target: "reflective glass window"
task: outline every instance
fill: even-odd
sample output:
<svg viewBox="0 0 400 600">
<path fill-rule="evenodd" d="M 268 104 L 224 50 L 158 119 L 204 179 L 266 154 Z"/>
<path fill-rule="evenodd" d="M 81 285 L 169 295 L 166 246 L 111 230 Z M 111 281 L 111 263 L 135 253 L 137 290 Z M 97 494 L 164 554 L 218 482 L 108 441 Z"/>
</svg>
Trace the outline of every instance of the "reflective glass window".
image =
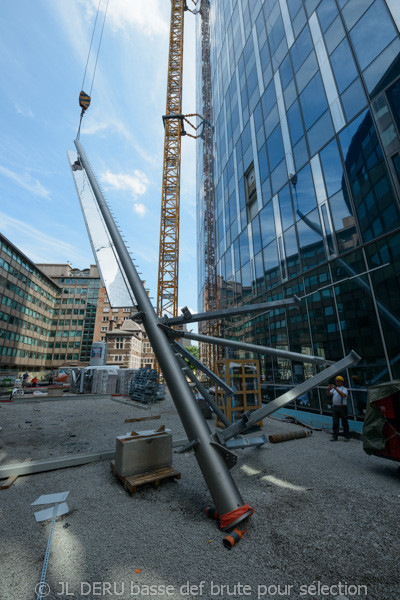
<svg viewBox="0 0 400 600">
<path fill-rule="evenodd" d="M 318 71 L 318 64 L 316 56 L 314 51 L 309 54 L 309 55 L 297 72 L 296 77 L 297 87 L 300 94 L 303 90 Z"/>
<path fill-rule="evenodd" d="M 399 211 L 388 172 L 382 155 L 382 151 L 370 112 L 366 111 L 343 131 L 339 136 L 342 146 L 342 151 L 345 158 L 345 165 L 349 179 L 360 228 L 365 242 L 369 241 L 399 226 Z"/>
<path fill-rule="evenodd" d="M 275 105 L 266 118 L 264 123 L 265 129 L 265 134 L 266 138 L 268 138 L 274 130 L 279 123 L 279 114 L 278 110 L 277 105 Z"/>
<path fill-rule="evenodd" d="M 343 9 L 342 13 L 348 29 L 351 29 L 362 15 L 368 8 L 374 0 L 352 0 L 351 2 L 347 2 L 347 6 Z"/>
<path fill-rule="evenodd" d="M 330 110 L 326 110 L 325 112 L 313 126 L 308 130 L 307 134 L 310 150 L 311 155 L 316 154 L 320 148 L 326 144 L 326 142 L 334 136 L 334 132 Z"/>
<path fill-rule="evenodd" d="M 328 54 L 332 53 L 334 49 L 338 46 L 341 41 L 345 36 L 345 32 L 342 21 L 339 15 L 333 22 L 327 30 L 324 35 L 326 47 L 328 52 Z"/>
<path fill-rule="evenodd" d="M 400 78 L 396 82 L 387 89 L 386 94 L 398 130 L 400 131 Z"/>
<path fill-rule="evenodd" d="M 249 245 L 247 228 L 245 228 L 239 237 L 240 252 L 241 262 L 241 266 L 243 266 L 249 259 Z"/>
<path fill-rule="evenodd" d="M 305 290 L 306 294 L 310 294 L 307 298 L 313 349 L 313 354 L 332 360 L 338 360 L 343 357 L 343 351 L 340 336 L 339 329 L 332 288 L 324 286 L 329 285 L 330 281 L 329 275 L 325 269 L 318 269 L 309 277 L 305 276 Z M 320 290 L 323 286 L 325 289 Z"/>
<path fill-rule="evenodd" d="M 344 39 L 331 55 L 330 59 L 335 76 L 339 93 L 343 92 L 357 76 L 358 74 L 350 47 L 347 39 Z"/>
<path fill-rule="evenodd" d="M 339 253 L 346 252 L 358 246 L 359 242 L 358 235 L 350 201 L 347 191 L 345 186 L 345 196 L 342 190 L 333 195 L 329 200 L 333 224 L 336 234 L 336 239 Z"/>
<path fill-rule="evenodd" d="M 312 210 L 316 208 L 317 204 L 311 171 L 310 165 L 308 163 L 297 175 L 297 181 L 295 186 L 293 186 L 293 199 L 296 217 L 296 220 L 300 219 L 304 215 L 308 214 Z"/>
<path fill-rule="evenodd" d="M 288 9 L 292 20 L 295 18 L 299 11 L 302 7 L 302 0 L 291 0 L 288 4 Z"/>
<path fill-rule="evenodd" d="M 272 172 L 284 157 L 284 150 L 282 138 L 280 125 L 278 125 L 267 140 L 267 144 L 269 160 L 270 168 Z"/>
<path fill-rule="evenodd" d="M 362 110 L 367 106 L 367 102 L 364 90 L 361 82 L 358 77 L 347 89 L 341 96 L 342 103 L 345 114 L 347 121 L 349 121 Z"/>
<path fill-rule="evenodd" d="M 264 118 L 265 119 L 269 113 L 276 103 L 276 98 L 275 87 L 272 81 L 265 91 L 261 98 L 261 102 Z"/>
<path fill-rule="evenodd" d="M 306 26 L 303 31 L 298 38 L 291 48 L 290 52 L 292 57 L 293 66 L 295 71 L 296 72 L 313 49 L 313 45 L 308 25 Z"/>
<path fill-rule="evenodd" d="M 264 247 L 272 241 L 276 236 L 274 221 L 273 206 L 271 202 L 261 210 L 259 214 L 260 218 L 261 231 L 262 241 L 262 246 Z"/>
<path fill-rule="evenodd" d="M 295 145 L 300 138 L 304 135 L 304 131 L 300 111 L 298 101 L 296 101 L 287 112 L 287 117 L 290 134 L 292 145 Z"/>
<path fill-rule="evenodd" d="M 302 260 L 303 270 L 308 270 L 326 260 L 323 243 L 322 230 L 318 211 L 317 209 L 303 217 L 297 223 L 300 251 Z"/>
<path fill-rule="evenodd" d="M 261 237 L 260 229 L 260 225 L 258 215 L 251 223 L 252 231 L 253 249 L 253 253 L 254 255 L 258 253 L 262 248 Z"/>
<path fill-rule="evenodd" d="M 373 97 L 384 89 L 393 76 L 393 71 L 397 76 L 398 70 L 398 59 L 400 52 L 400 41 L 397 37 L 393 41 L 369 66 L 364 72 L 363 75 L 368 91 L 371 97 Z"/>
<path fill-rule="evenodd" d="M 281 278 L 279 264 L 277 248 L 276 241 L 273 241 L 267 246 L 263 249 L 264 266 L 266 289 L 270 289 L 276 285 L 281 282 Z"/>
<path fill-rule="evenodd" d="M 338 14 L 337 6 L 336 5 L 335 0 L 322 0 L 318 7 L 317 12 L 322 32 L 325 32 L 326 30 Z"/>
<path fill-rule="evenodd" d="M 290 278 L 296 277 L 300 271 L 300 267 L 299 254 L 296 235 L 295 227 L 293 226 L 285 231 L 284 238 L 286 253 L 287 276 Z"/>
<path fill-rule="evenodd" d="M 283 231 L 285 230 L 293 224 L 293 212 L 291 198 L 290 194 L 289 185 L 287 185 L 279 192 L 279 202 L 281 215 L 282 227 Z"/>
<path fill-rule="evenodd" d="M 346 354 L 354 349 L 362 358 L 361 365 L 368 365 L 370 377 L 376 376 L 386 364 L 383 347 L 378 324 L 371 291 L 367 276 L 354 277 L 334 286 L 334 290 L 345 352 Z M 332 262 L 332 271 L 336 279 L 341 280 L 355 274 L 365 271 L 365 265 L 360 250 L 341 259 Z"/>
<path fill-rule="evenodd" d="M 285 90 L 287 86 L 292 79 L 293 78 L 293 74 L 291 65 L 290 58 L 288 55 L 287 57 L 283 62 L 279 70 L 280 74 L 282 89 Z"/>
<path fill-rule="evenodd" d="M 376 0 L 350 32 L 350 36 L 357 55 L 361 70 L 364 70 L 397 35 L 387 9 L 382 0 Z M 367 0 L 354 0 L 348 4 L 349 9 L 357 4 L 364 6 L 367 4 Z"/>
<path fill-rule="evenodd" d="M 293 153 L 296 169 L 299 170 L 308 160 L 308 151 L 306 143 L 304 136 L 293 148 Z"/>
<path fill-rule="evenodd" d="M 345 185 L 343 177 L 343 167 L 336 141 L 334 140 L 320 152 L 320 156 L 328 197 L 332 195 Z"/>
<path fill-rule="evenodd" d="M 265 143 L 261 148 L 258 154 L 258 160 L 260 176 L 260 182 L 263 183 L 268 176 L 269 172 L 267 159 L 266 148 Z"/>
<path fill-rule="evenodd" d="M 392 377 L 396 379 L 400 378 L 400 350 L 399 346 L 400 332 L 400 281 L 398 275 L 400 271 L 400 235 L 396 234 L 366 247 L 368 266 L 371 269 L 381 268 L 371 272 L 371 276 L 377 307 L 379 313 L 391 369 L 391 377 L 387 372 L 383 374 L 381 380 L 385 381 Z M 391 263 L 385 267 L 386 263 Z"/>
<path fill-rule="evenodd" d="M 287 170 L 286 161 L 284 158 L 281 162 L 271 174 L 271 179 L 273 194 L 277 193 L 287 181 Z"/>
<path fill-rule="evenodd" d="M 321 76 L 318 72 L 305 89 L 300 96 L 300 100 L 306 129 L 309 129 L 327 109 L 328 106 L 322 81 Z"/>
</svg>

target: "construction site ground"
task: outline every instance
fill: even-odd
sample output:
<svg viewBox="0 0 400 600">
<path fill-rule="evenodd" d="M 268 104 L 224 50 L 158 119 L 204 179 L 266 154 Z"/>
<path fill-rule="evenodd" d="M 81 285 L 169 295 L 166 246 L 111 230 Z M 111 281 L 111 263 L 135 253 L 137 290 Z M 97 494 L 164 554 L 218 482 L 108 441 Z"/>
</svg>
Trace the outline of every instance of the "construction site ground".
<svg viewBox="0 0 400 600">
<path fill-rule="evenodd" d="M 10 489 L 0 491 L 0 597 L 9 600 L 28 600 L 36 598 L 35 586 L 39 583 L 51 522 L 36 523 L 32 504 L 40 495 L 68 491 L 69 513 L 57 519 L 46 578 L 46 599 L 146 598 L 201 599 L 242 598 L 339 599 L 400 600 L 398 531 L 400 526 L 400 482 L 397 463 L 364 454 L 361 440 L 331 442 L 327 432 L 314 431 L 310 437 L 238 451 L 238 464 L 231 472 L 243 498 L 255 510 L 243 539 L 230 551 L 221 544 L 224 537 L 216 522 L 205 515 L 204 508 L 213 502 L 193 454 L 173 454 L 173 467 L 181 473 L 180 481 L 162 481 L 157 489 L 150 486 L 140 488 L 130 496 L 111 472 L 109 460 L 19 477 Z M 0 404 L 0 466 L 25 460 L 48 459 L 82 453 L 114 450 L 116 437 L 134 429 L 153 429 L 163 424 L 172 430 L 174 439 L 186 437 L 170 397 L 146 409 L 120 402 L 119 398 L 70 395 L 55 399 L 35 398 Z M 298 426 L 266 418 L 263 434 L 282 433 L 296 430 Z M 160 414 L 162 419 L 125 425 L 124 419 Z"/>
</svg>

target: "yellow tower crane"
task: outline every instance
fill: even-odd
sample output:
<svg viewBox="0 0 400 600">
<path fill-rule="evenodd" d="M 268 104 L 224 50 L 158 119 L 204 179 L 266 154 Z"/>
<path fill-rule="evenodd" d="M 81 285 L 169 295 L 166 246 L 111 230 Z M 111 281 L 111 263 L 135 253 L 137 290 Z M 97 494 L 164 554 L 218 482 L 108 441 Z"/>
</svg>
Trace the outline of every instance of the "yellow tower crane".
<svg viewBox="0 0 400 600">
<path fill-rule="evenodd" d="M 182 98 L 183 46 L 185 0 L 171 0 L 171 17 L 169 51 L 166 107 L 166 113 L 163 118 L 165 134 L 164 141 L 164 149 L 160 233 L 158 282 L 157 299 L 157 313 L 159 317 L 164 315 L 177 316 L 178 304 L 179 234 L 180 197 L 181 138 L 183 131 Z"/>
</svg>

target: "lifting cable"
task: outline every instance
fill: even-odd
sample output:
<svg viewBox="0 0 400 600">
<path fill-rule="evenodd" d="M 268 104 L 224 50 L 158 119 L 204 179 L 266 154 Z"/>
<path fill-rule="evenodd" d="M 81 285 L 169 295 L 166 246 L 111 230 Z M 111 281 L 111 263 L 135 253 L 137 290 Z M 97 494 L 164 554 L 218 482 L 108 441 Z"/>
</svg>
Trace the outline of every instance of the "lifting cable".
<svg viewBox="0 0 400 600">
<path fill-rule="evenodd" d="M 79 104 L 82 109 L 80 117 L 79 125 L 77 135 L 77 139 L 79 139 L 82 120 L 84 114 L 86 110 L 90 105 L 91 97 L 97 66 L 98 59 L 101 45 L 108 8 L 109 0 L 107 2 L 103 22 L 98 46 L 95 64 L 92 79 L 90 90 L 89 94 L 86 94 L 83 90 L 89 62 L 95 32 L 101 4 L 102 0 L 99 0 L 98 6 L 89 49 L 86 64 L 82 83 L 81 90 L 79 97 Z"/>
</svg>

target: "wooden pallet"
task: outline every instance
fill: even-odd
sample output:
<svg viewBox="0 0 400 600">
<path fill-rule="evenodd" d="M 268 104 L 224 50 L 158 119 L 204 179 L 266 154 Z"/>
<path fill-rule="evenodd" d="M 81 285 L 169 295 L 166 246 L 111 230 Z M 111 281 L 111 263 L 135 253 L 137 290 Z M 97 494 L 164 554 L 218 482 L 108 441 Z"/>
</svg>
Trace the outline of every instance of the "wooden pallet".
<svg viewBox="0 0 400 600">
<path fill-rule="evenodd" d="M 152 471 L 128 476 L 121 476 L 115 469 L 115 462 L 113 459 L 110 463 L 111 469 L 113 473 L 123 484 L 125 490 L 132 494 L 136 492 L 136 488 L 148 484 L 152 484 L 156 489 L 159 485 L 161 480 L 168 479 L 166 480 L 181 479 L 181 473 L 171 467 L 166 467 Z"/>
</svg>

